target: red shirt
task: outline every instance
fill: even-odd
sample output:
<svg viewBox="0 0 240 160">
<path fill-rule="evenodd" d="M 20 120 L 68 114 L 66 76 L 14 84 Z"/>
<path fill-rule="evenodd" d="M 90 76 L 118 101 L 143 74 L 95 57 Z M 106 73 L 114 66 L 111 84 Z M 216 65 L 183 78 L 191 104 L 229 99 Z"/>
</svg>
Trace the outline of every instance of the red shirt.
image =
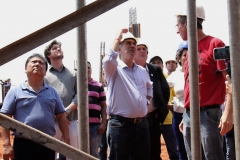
<svg viewBox="0 0 240 160">
<path fill-rule="evenodd" d="M 226 90 L 225 89 L 225 78 L 224 78 L 222 73 L 218 74 L 217 75 L 216 70 L 221 70 L 226 69 L 225 61 L 223 60 L 215 61 L 213 56 L 213 50 L 214 48 L 223 47 L 225 46 L 223 42 L 219 39 L 209 36 L 208 36 L 198 42 L 198 55 L 199 77 L 199 87 L 200 105 L 201 107 L 209 105 L 217 104 L 221 104 L 224 102 Z M 186 60 L 184 66 L 185 70 L 184 74 L 185 82 L 184 91 L 185 107 L 188 108 L 190 107 L 190 98 L 189 77 L 189 68 L 188 55 L 187 53 Z"/>
</svg>

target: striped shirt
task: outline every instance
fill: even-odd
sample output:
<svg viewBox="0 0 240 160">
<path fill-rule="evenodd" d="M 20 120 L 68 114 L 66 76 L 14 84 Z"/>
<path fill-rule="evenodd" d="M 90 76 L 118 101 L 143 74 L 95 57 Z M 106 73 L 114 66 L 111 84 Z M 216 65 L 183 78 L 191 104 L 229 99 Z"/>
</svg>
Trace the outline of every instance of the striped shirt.
<svg viewBox="0 0 240 160">
<path fill-rule="evenodd" d="M 88 88 L 89 104 L 89 123 L 101 123 L 100 119 L 101 111 L 101 103 L 106 101 L 106 95 L 104 89 L 104 88 L 101 83 L 98 82 L 92 79 L 88 84 Z"/>
</svg>

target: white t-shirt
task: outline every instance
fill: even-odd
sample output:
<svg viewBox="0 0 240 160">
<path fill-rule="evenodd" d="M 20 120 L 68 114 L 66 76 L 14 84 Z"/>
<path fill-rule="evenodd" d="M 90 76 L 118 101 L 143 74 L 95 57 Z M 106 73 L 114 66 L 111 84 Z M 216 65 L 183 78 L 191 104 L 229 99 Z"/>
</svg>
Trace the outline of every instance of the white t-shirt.
<svg viewBox="0 0 240 160">
<path fill-rule="evenodd" d="M 170 73 L 172 74 L 167 77 L 167 81 L 168 83 L 170 88 L 173 87 L 174 87 L 174 90 L 176 95 L 173 99 L 174 104 L 173 108 L 175 112 L 182 113 L 186 112 L 185 111 L 184 104 L 184 72 L 183 72 L 179 69 L 175 70 L 177 71 Z"/>
</svg>

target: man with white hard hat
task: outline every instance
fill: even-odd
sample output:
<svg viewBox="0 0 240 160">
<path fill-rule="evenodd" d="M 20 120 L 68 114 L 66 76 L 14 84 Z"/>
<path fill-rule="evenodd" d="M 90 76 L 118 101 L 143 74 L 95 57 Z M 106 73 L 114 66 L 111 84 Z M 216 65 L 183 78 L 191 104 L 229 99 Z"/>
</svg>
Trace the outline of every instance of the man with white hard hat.
<svg viewBox="0 0 240 160">
<path fill-rule="evenodd" d="M 108 130 L 108 141 L 110 148 L 109 160 L 126 160 L 130 158 L 133 160 L 138 160 L 142 159 L 146 160 L 150 160 L 149 146 L 150 148 L 149 139 L 149 133 L 148 122 L 146 118 L 148 110 L 147 105 L 149 101 L 153 96 L 152 83 L 145 68 L 141 67 L 132 61 L 136 53 L 137 39 L 125 28 L 119 31 L 116 36 L 108 54 L 104 57 L 103 62 L 104 73 L 105 73 L 108 86 L 107 98 L 108 102 L 107 114 L 109 115 Z M 120 60 L 116 59 L 120 53 Z"/>
<path fill-rule="evenodd" d="M 169 111 L 167 106 L 169 98 L 170 92 L 169 87 L 161 69 L 160 66 L 150 64 L 146 62 L 148 55 L 148 51 L 149 47 L 142 39 L 138 39 L 137 48 L 137 52 L 134 58 L 134 62 L 139 65 L 145 68 L 148 72 L 150 78 L 153 83 L 153 96 L 152 103 L 150 103 L 149 108 L 150 109 L 147 115 L 149 125 L 150 137 L 150 160 L 160 160 L 161 149 L 160 140 L 161 142 L 160 136 L 163 135 L 167 148 L 168 153 L 171 160 L 179 160 L 178 150 L 171 124 L 166 124 L 170 117 L 170 123 L 172 121 L 172 117 L 169 116 L 169 112 L 171 115 L 171 111 Z M 151 111 L 151 104 L 153 109 Z"/>
<path fill-rule="evenodd" d="M 169 58 L 165 63 L 167 71 L 167 75 L 169 75 L 176 70 L 177 66 L 178 66 L 177 63 L 176 58 Z"/>
<path fill-rule="evenodd" d="M 202 6 L 196 6 L 197 23 L 198 51 L 199 80 L 200 117 L 200 121 L 201 141 L 205 158 L 208 160 L 212 159 L 223 160 L 225 159 L 222 149 L 222 137 L 220 134 L 219 121 L 222 128 L 221 133 L 226 133 L 232 125 L 228 116 L 223 116 L 221 119 L 221 110 L 220 105 L 224 102 L 225 96 L 225 81 L 226 73 L 225 71 L 219 74 L 216 73 L 216 70 L 224 70 L 226 67 L 224 61 L 215 61 L 213 58 L 213 49 L 226 46 L 220 39 L 205 34 L 202 29 L 202 24 L 205 19 L 205 12 Z M 179 126 L 181 131 L 183 128 L 183 133 L 185 145 L 189 160 L 192 160 L 191 154 L 190 131 L 190 101 L 189 66 L 188 53 L 186 59 L 184 66 L 185 70 L 184 71 L 185 84 L 184 89 L 184 95 L 186 112 L 183 115 L 183 121 Z M 175 15 L 177 19 L 176 25 L 177 31 L 181 38 L 186 41 L 188 40 L 187 17 L 186 11 Z M 228 115 L 228 110 L 225 115 Z M 226 123 L 224 122 L 229 122 L 231 123 Z"/>
</svg>

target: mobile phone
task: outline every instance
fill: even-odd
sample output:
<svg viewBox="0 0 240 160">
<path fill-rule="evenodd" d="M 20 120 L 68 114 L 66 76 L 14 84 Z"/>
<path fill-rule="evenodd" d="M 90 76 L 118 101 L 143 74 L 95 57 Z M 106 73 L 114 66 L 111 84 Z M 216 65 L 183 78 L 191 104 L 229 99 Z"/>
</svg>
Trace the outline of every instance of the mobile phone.
<svg viewBox="0 0 240 160">
<path fill-rule="evenodd" d="M 214 48 L 214 59 L 217 60 L 230 60 L 229 46 L 224 46 L 226 47 Z"/>
</svg>

